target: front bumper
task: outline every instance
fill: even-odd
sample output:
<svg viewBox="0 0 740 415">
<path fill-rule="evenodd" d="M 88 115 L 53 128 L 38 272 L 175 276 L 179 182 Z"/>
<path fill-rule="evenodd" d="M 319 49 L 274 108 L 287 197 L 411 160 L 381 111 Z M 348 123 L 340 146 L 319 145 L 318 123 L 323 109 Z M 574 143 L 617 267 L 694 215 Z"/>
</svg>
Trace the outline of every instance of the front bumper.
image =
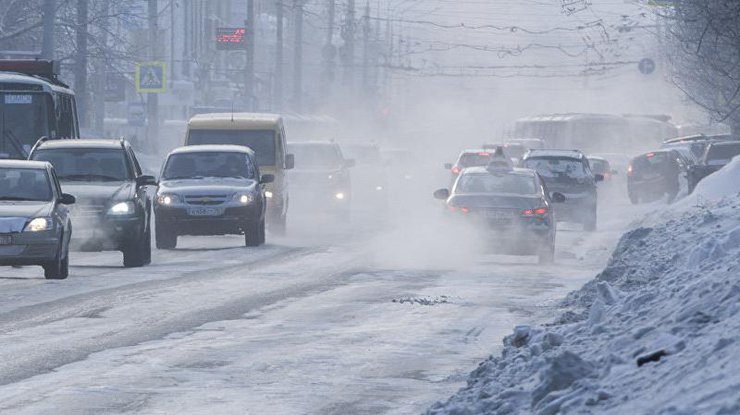
<svg viewBox="0 0 740 415">
<path fill-rule="evenodd" d="M 60 238 L 57 231 L 49 231 L 36 233 L 26 232 L 9 234 L 13 242 L 9 245 L 0 245 L 0 265 L 12 265 L 16 266 L 29 265 L 39 265 L 56 259 L 60 245 L 59 242 Z"/>
<path fill-rule="evenodd" d="M 262 214 L 258 204 L 243 206 L 222 206 L 216 207 L 221 213 L 217 215 L 207 216 L 194 216 L 189 213 L 189 209 L 195 208 L 195 206 L 164 206 L 158 205 L 154 207 L 158 226 L 165 227 L 167 231 L 178 235 L 200 235 L 204 236 L 211 235 L 243 234 L 248 223 L 258 220 Z"/>
</svg>

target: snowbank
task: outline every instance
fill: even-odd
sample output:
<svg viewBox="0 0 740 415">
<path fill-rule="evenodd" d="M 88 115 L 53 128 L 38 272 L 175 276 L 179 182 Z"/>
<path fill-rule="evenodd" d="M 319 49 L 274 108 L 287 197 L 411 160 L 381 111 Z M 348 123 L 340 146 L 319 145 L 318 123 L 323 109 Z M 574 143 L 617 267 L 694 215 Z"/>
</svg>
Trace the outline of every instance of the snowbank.
<svg viewBox="0 0 740 415">
<path fill-rule="evenodd" d="M 656 214 L 622 237 L 606 269 L 581 289 L 570 294 L 564 302 L 568 309 L 556 322 L 544 327 L 518 327 L 504 341 L 501 357 L 491 357 L 470 374 L 467 385 L 447 401 L 438 403 L 428 410 L 427 414 L 571 414 L 575 413 L 626 414 L 740 414 L 740 255 L 740 197 L 735 196 L 740 185 L 740 161 L 738 157 L 725 169 L 702 182 L 696 191 L 706 200 L 720 200 L 709 204 L 681 203 Z"/>
<path fill-rule="evenodd" d="M 732 196 L 740 194 L 740 156 L 734 158 L 731 162 L 719 171 L 711 175 L 700 181 L 693 193 L 688 197 L 682 200 L 681 205 L 703 205 L 704 203 L 719 200 L 729 195 Z"/>
</svg>

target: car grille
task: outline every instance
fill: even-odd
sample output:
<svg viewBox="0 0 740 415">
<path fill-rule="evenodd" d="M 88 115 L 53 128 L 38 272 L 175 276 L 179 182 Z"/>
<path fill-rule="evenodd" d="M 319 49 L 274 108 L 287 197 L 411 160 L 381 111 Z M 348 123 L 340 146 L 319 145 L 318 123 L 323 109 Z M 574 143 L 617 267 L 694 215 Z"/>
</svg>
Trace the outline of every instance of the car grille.
<svg viewBox="0 0 740 415">
<path fill-rule="evenodd" d="M 104 205 L 97 205 L 82 204 L 78 205 L 74 205 L 72 209 L 72 214 L 75 216 L 87 217 L 94 216 L 99 216 L 103 214 L 105 210 Z"/>
<path fill-rule="evenodd" d="M 224 204 L 229 198 L 227 195 L 191 195 L 189 196 L 185 196 L 185 202 L 190 205 L 205 206 L 211 206 Z"/>
</svg>

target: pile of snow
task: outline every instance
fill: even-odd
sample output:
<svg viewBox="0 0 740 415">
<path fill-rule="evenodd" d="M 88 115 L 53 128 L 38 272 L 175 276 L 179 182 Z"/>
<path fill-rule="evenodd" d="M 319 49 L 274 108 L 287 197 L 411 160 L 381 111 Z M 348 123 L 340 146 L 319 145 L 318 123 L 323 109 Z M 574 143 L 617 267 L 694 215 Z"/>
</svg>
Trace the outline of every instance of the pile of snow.
<svg viewBox="0 0 740 415">
<path fill-rule="evenodd" d="M 715 201 L 730 196 L 730 197 L 740 195 L 740 156 L 734 158 L 731 162 L 719 171 L 710 175 L 698 183 L 697 187 L 691 195 L 683 200 L 682 204 L 686 204 L 701 205 L 705 203 Z"/>
<path fill-rule="evenodd" d="M 544 327 L 519 326 L 505 339 L 501 357 L 491 357 L 472 372 L 465 387 L 447 401 L 438 403 L 428 410 L 428 414 L 624 414 L 740 414 L 740 244 L 740 197 L 728 197 L 728 189 L 737 188 L 739 181 L 740 159 L 736 159 L 728 168 L 706 179 L 697 190 L 707 200 L 719 200 L 701 205 L 680 204 L 658 213 L 622 237 L 606 269 L 580 290 L 571 293 L 564 302 L 568 309 L 556 322 Z"/>
</svg>

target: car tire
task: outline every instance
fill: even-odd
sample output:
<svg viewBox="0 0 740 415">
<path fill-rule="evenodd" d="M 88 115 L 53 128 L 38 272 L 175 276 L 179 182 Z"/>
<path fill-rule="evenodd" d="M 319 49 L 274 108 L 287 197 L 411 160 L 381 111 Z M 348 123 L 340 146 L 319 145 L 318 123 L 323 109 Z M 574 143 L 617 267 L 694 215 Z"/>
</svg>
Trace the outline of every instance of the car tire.
<svg viewBox="0 0 740 415">
<path fill-rule="evenodd" d="M 151 261 L 151 250 L 150 233 L 146 231 L 136 240 L 127 242 L 122 250 L 123 256 L 123 264 L 125 268 L 135 268 L 144 266 L 148 264 L 147 260 Z"/>
<path fill-rule="evenodd" d="M 255 247 L 259 246 L 263 244 L 265 239 L 264 234 L 264 220 L 259 220 L 252 223 L 247 224 L 245 228 L 245 245 L 248 247 Z"/>
<path fill-rule="evenodd" d="M 49 263 L 42 265 L 44 270 L 44 274 L 46 279 L 55 280 L 62 280 L 67 278 L 69 273 L 69 264 L 68 251 L 65 256 L 61 249 L 62 243 L 60 246 L 56 259 Z"/>
<path fill-rule="evenodd" d="M 287 216 L 282 215 L 273 219 L 270 223 L 270 232 L 275 235 L 280 236 L 285 236 L 287 233 Z"/>
<path fill-rule="evenodd" d="M 178 236 L 173 232 L 166 226 L 158 222 L 157 220 L 156 225 L 155 242 L 157 249 L 168 250 L 176 249 Z"/>
<path fill-rule="evenodd" d="M 591 213 L 587 215 L 583 223 L 583 225 L 584 231 L 588 232 L 592 232 L 596 230 L 597 226 L 597 213 L 595 208 Z"/>
<path fill-rule="evenodd" d="M 542 265 L 548 265 L 554 263 L 555 251 L 555 247 L 554 243 L 550 243 L 545 245 L 541 246 L 537 253 L 538 259 L 538 263 Z"/>
</svg>

